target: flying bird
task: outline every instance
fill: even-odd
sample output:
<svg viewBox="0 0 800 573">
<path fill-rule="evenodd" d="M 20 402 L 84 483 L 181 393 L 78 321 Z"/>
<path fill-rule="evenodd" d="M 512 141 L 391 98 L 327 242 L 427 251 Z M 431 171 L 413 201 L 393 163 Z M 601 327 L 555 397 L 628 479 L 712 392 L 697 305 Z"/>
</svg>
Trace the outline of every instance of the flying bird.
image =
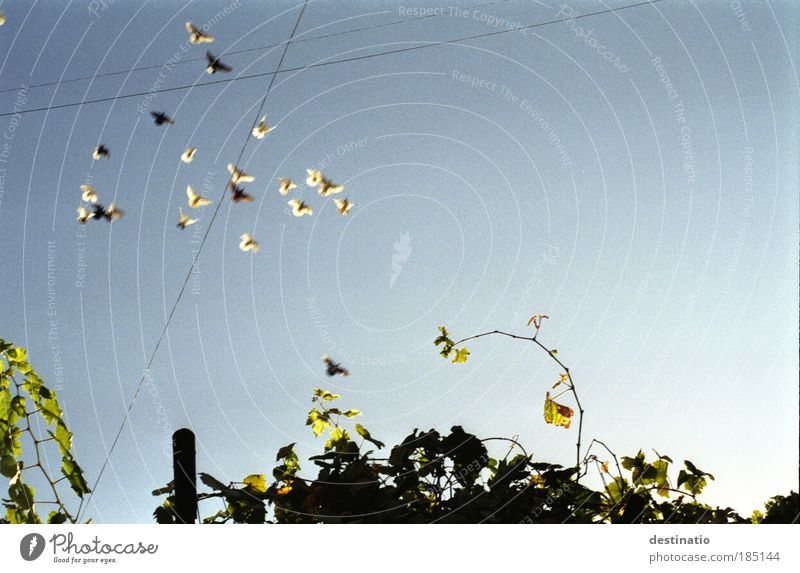
<svg viewBox="0 0 800 573">
<path fill-rule="evenodd" d="M 77 219 L 80 224 L 86 224 L 87 221 L 92 218 L 95 217 L 95 213 L 86 209 L 86 207 L 82 206 L 77 209 L 78 215 Z"/>
<path fill-rule="evenodd" d="M 210 205 L 212 202 L 212 200 L 206 198 L 194 192 L 193 188 L 189 185 L 187 185 L 186 192 L 189 207 L 194 208 L 202 207 Z"/>
<path fill-rule="evenodd" d="M 331 377 L 337 375 L 345 376 L 349 376 L 350 372 L 339 363 L 334 362 L 329 356 L 326 355 L 322 357 L 322 361 L 326 364 L 326 374 Z"/>
<path fill-rule="evenodd" d="M 245 252 L 249 251 L 258 252 L 260 248 L 260 244 L 256 241 L 250 233 L 245 233 L 240 236 L 241 241 L 239 246 L 240 250 Z"/>
<path fill-rule="evenodd" d="M 252 129 L 252 136 L 258 139 L 262 139 L 270 132 L 274 129 L 275 126 L 269 127 L 267 123 L 267 117 L 265 114 L 260 120 L 258 124 Z"/>
<path fill-rule="evenodd" d="M 82 191 L 82 201 L 90 203 L 97 203 L 98 199 L 98 195 L 94 190 L 92 186 L 83 184 L 79 187 Z"/>
<path fill-rule="evenodd" d="M 229 187 L 231 194 L 231 198 L 234 203 L 238 203 L 243 202 L 248 203 L 253 202 L 254 199 L 252 195 L 246 193 L 244 189 L 230 182 Z"/>
<path fill-rule="evenodd" d="M 210 43 L 214 41 L 214 37 L 210 35 L 204 33 L 193 25 L 192 22 L 186 22 L 185 26 L 190 35 L 189 39 L 190 43 L 195 45 L 203 43 Z"/>
<path fill-rule="evenodd" d="M 230 72 L 232 68 L 224 64 L 209 51 L 206 52 L 206 57 L 208 61 L 207 73 L 211 74 L 215 74 L 217 72 L 221 72 L 225 73 Z"/>
<path fill-rule="evenodd" d="M 103 215 L 107 220 L 112 221 L 121 218 L 125 215 L 125 211 L 121 210 L 116 205 L 113 201 L 109 206 L 104 212 Z"/>
<path fill-rule="evenodd" d="M 313 214 L 313 209 L 308 205 L 304 202 L 298 199 L 293 199 L 287 202 L 292 206 L 293 210 L 294 217 L 301 217 L 304 215 L 309 215 L 309 216 Z"/>
<path fill-rule="evenodd" d="M 284 196 L 288 194 L 290 190 L 294 189 L 298 186 L 290 179 L 286 178 L 278 177 L 279 183 L 280 181 L 280 186 L 279 190 L 280 194 Z"/>
<path fill-rule="evenodd" d="M 181 161 L 188 164 L 192 162 L 194 156 L 198 149 L 194 147 L 189 147 L 184 152 L 181 157 Z"/>
<path fill-rule="evenodd" d="M 250 182 L 254 181 L 254 177 L 245 173 L 232 164 L 228 164 L 227 167 L 228 170 L 231 175 L 230 181 L 235 184 L 241 182 Z"/>
<path fill-rule="evenodd" d="M 3 12 L 0 12 L 0 26 L 4 25 L 6 21 L 6 18 Z"/>
<path fill-rule="evenodd" d="M 329 179 L 322 178 L 318 186 L 318 191 L 321 196 L 326 197 L 329 195 L 339 193 L 344 190 L 344 185 L 334 185 Z"/>
<path fill-rule="evenodd" d="M 318 170 L 306 169 L 308 176 L 306 180 L 306 184 L 311 187 L 317 186 L 323 179 L 322 173 Z"/>
<path fill-rule="evenodd" d="M 188 226 L 193 224 L 197 222 L 197 219 L 191 218 L 185 214 L 179 206 L 179 221 L 177 225 L 180 229 L 184 229 Z"/>
<path fill-rule="evenodd" d="M 337 209 L 340 214 L 346 216 L 352 208 L 355 205 L 346 198 L 341 199 L 334 199 L 334 203 Z"/>
<path fill-rule="evenodd" d="M 155 112 L 151 111 L 150 114 L 154 119 L 155 124 L 160 126 L 165 124 L 170 125 L 176 123 L 168 116 L 167 116 L 165 112 Z"/>
<path fill-rule="evenodd" d="M 110 151 L 108 149 L 105 145 L 101 144 L 94 149 L 92 156 L 94 160 L 98 160 L 102 158 L 108 159 L 110 155 Z"/>
</svg>

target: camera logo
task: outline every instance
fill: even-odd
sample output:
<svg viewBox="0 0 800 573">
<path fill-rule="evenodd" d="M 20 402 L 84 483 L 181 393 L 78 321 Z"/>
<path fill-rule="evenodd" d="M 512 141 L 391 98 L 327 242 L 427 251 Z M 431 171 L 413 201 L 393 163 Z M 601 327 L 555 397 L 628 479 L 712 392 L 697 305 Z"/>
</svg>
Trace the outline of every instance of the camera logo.
<svg viewBox="0 0 800 573">
<path fill-rule="evenodd" d="M 37 533 L 30 533 L 23 537 L 20 543 L 20 553 L 23 559 L 27 561 L 33 561 L 40 557 L 45 548 L 45 538 L 41 535 Z"/>
</svg>

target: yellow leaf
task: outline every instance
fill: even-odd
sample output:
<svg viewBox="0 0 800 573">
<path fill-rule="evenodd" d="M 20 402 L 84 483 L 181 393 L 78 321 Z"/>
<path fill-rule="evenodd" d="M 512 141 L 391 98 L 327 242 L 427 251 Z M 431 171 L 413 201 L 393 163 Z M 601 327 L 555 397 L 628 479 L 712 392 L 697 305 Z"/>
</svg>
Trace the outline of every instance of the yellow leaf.
<svg viewBox="0 0 800 573">
<path fill-rule="evenodd" d="M 456 354 L 451 363 L 465 363 L 470 353 L 467 348 L 463 348 L 459 349 L 456 349 Z"/>
<path fill-rule="evenodd" d="M 565 429 L 570 427 L 571 419 L 574 414 L 573 408 L 557 403 L 551 399 L 549 392 L 547 392 L 544 407 L 544 418 L 547 423 L 564 427 Z"/>
<path fill-rule="evenodd" d="M 281 496 L 286 495 L 292 491 L 292 487 L 291 483 L 287 483 L 287 485 L 285 485 L 277 490 L 276 493 Z"/>
<path fill-rule="evenodd" d="M 552 388 L 554 389 L 556 388 L 563 383 L 567 383 L 569 379 L 567 374 L 561 374 L 560 377 L 559 381 L 558 381 L 554 384 Z"/>
<path fill-rule="evenodd" d="M 264 474 L 253 474 L 245 477 L 243 481 L 244 485 L 259 492 L 264 493 L 267 491 L 266 479 Z"/>
<path fill-rule="evenodd" d="M 609 463 L 607 462 L 605 462 L 601 464 L 601 468 L 604 473 L 609 473 Z"/>
<path fill-rule="evenodd" d="M 549 351 L 549 352 L 551 356 L 556 356 L 558 354 L 558 350 L 557 349 L 553 349 Z"/>
</svg>

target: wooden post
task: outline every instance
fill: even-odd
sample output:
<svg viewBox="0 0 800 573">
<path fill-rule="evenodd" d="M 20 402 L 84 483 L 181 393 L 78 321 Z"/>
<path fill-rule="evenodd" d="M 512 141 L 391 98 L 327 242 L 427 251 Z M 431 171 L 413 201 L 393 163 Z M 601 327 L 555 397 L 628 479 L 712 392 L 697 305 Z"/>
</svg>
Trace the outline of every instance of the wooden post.
<svg viewBox="0 0 800 573">
<path fill-rule="evenodd" d="M 194 433 L 187 428 L 181 428 L 173 433 L 173 462 L 175 505 L 175 511 L 178 524 L 191 524 L 195 523 L 197 516 L 196 462 L 195 439 Z"/>
</svg>

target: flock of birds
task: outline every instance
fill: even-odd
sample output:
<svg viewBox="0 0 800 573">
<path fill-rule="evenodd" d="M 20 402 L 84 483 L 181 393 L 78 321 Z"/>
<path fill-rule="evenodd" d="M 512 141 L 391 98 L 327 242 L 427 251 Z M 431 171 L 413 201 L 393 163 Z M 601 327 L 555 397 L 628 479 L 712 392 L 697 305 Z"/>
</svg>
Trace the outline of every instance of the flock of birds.
<svg viewBox="0 0 800 573">
<path fill-rule="evenodd" d="M 80 224 L 85 224 L 91 219 L 111 221 L 121 218 L 126 213 L 113 202 L 106 207 L 99 203 L 99 196 L 92 186 L 84 184 L 80 186 L 82 204 L 77 208 L 78 215 L 77 219 Z M 228 183 L 232 203 L 249 203 L 255 200 L 240 184 L 252 182 L 256 179 L 233 164 L 228 164 L 227 168 L 230 175 Z M 325 197 L 344 192 L 344 185 L 334 183 L 319 170 L 307 168 L 305 184 L 312 189 L 316 189 L 320 196 Z M 213 201 L 197 193 L 191 185 L 187 185 L 186 192 L 188 209 L 196 209 L 210 205 Z M 194 45 L 214 42 L 214 37 L 195 27 L 191 22 L 186 22 L 186 28 L 189 33 L 189 42 Z M 313 215 L 313 208 L 300 198 L 293 198 L 287 201 L 293 215 L 298 218 Z M 205 71 L 210 74 L 231 72 L 231 67 L 222 62 L 208 50 L 206 56 L 208 64 Z M 251 130 L 251 136 L 261 141 L 276 127 L 269 125 L 265 114 Z M 249 233 L 243 233 L 240 237 L 239 248 L 245 252 L 259 252 L 260 243 Z M 299 186 L 290 178 L 278 177 L 278 192 L 284 197 Z M 176 122 L 163 111 L 151 111 L 150 114 L 156 126 L 172 125 Z M 179 207 L 177 227 L 182 230 L 196 223 L 198 219 L 192 217 Z M 345 217 L 355 205 L 346 198 L 333 198 L 337 211 Z M 110 159 L 110 150 L 105 144 L 99 144 L 92 153 L 93 160 Z M 197 147 L 189 147 L 183 153 L 180 158 L 183 163 L 188 164 L 192 162 L 197 152 Z M 341 368 L 334 373 L 345 375 L 347 371 Z M 4 16 L 0 12 L 0 26 L 4 21 Z M 332 367 L 329 363 L 328 372 L 331 376 Z"/>
<path fill-rule="evenodd" d="M 106 207 L 99 203 L 99 195 L 91 185 L 84 184 L 80 186 L 82 203 L 78 208 L 78 223 L 85 224 L 91 219 L 103 219 L 110 222 L 123 217 L 126 213 L 112 202 Z M 255 178 L 241 170 L 235 164 L 228 164 L 227 168 L 230 175 L 228 185 L 233 203 L 248 203 L 254 201 L 254 197 L 246 192 L 239 184 L 253 182 Z M 316 188 L 320 196 L 325 197 L 343 192 L 344 185 L 335 184 L 319 170 L 307 169 L 306 184 L 312 189 Z M 196 209 L 210 205 L 212 201 L 194 191 L 191 185 L 187 185 L 186 192 L 188 209 Z M 350 371 L 326 355 L 322 357 L 327 376 L 350 376 Z M 186 22 L 186 28 L 190 36 L 189 40 L 191 44 L 211 43 L 215 38 L 196 28 L 191 22 Z M 231 72 L 232 68 L 224 64 L 208 50 L 206 54 L 208 62 L 206 71 L 210 74 Z M 300 199 L 292 198 L 288 202 L 295 217 L 311 216 L 313 211 L 312 207 Z M 239 248 L 243 251 L 259 252 L 260 245 L 249 232 L 240 236 Z M 260 140 L 273 130 L 275 126 L 269 126 L 265 115 L 252 130 L 250 135 Z M 278 177 L 279 186 L 278 191 L 283 197 L 299 187 L 289 178 Z M 149 112 L 157 126 L 171 125 L 176 122 L 164 112 L 154 112 Z M 346 216 L 354 205 L 346 198 L 334 198 L 335 205 L 339 213 Z M 110 149 L 105 145 L 100 143 L 93 151 L 92 158 L 96 161 L 110 158 Z M 184 229 L 198 221 L 183 212 L 183 207 L 179 207 L 179 216 L 177 228 Z M 183 163 L 190 164 L 198 150 L 194 146 L 185 150 L 180 158 Z M 4 13 L 0 10 L 0 27 L 7 22 Z"/>
</svg>

